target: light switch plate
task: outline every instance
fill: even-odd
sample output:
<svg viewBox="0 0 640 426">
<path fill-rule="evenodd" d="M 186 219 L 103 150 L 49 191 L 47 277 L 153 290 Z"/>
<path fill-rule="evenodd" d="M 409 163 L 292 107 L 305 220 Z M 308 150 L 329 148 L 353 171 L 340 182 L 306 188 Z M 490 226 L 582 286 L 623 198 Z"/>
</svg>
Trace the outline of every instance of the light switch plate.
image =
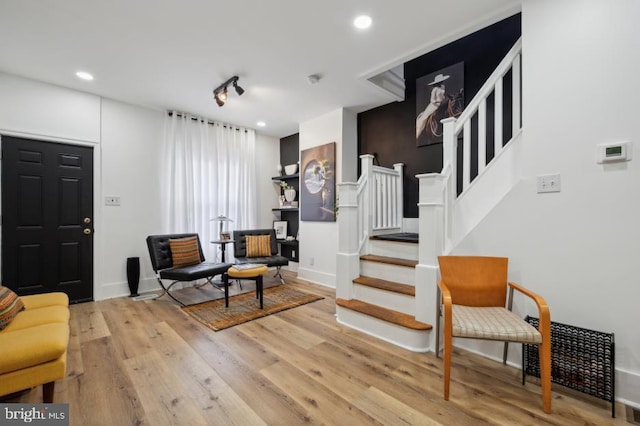
<svg viewBox="0 0 640 426">
<path fill-rule="evenodd" d="M 106 196 L 105 199 L 105 205 L 108 206 L 120 206 L 120 197 L 118 196 Z"/>
<path fill-rule="evenodd" d="M 541 193 L 560 192 L 561 188 L 560 174 L 554 174 L 552 175 L 542 175 L 537 177 L 537 192 Z"/>
</svg>

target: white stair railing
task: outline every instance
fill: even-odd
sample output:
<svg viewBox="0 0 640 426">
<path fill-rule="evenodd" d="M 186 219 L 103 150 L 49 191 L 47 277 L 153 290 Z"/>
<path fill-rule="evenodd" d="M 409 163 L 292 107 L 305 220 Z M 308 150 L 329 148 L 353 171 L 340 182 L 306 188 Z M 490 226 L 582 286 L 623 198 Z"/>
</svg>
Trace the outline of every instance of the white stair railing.
<svg viewBox="0 0 640 426">
<path fill-rule="evenodd" d="M 374 156 L 369 154 L 361 155 L 361 174 L 357 183 L 342 183 L 338 185 L 339 202 L 337 219 L 339 236 L 336 282 L 336 297 L 350 299 L 352 294 L 352 282 L 359 274 L 359 256 L 368 252 L 369 247 L 368 242 L 370 236 L 382 233 L 398 232 L 402 231 L 403 205 L 403 164 L 395 164 L 393 169 L 373 165 Z"/>
<path fill-rule="evenodd" d="M 521 132 L 521 40 L 518 40 L 458 118 L 450 118 L 443 121 L 443 141 L 444 145 L 443 158 L 443 170 L 448 166 L 452 167 L 452 177 L 455 181 L 458 177 L 456 171 L 457 143 L 462 133 L 463 156 L 462 165 L 462 193 L 468 188 L 472 181 L 471 173 L 472 169 L 471 159 L 472 143 L 472 119 L 477 116 L 478 127 L 477 132 L 477 176 L 481 175 L 491 161 L 496 158 L 504 148 L 503 124 L 505 123 L 504 92 L 503 82 L 505 75 L 511 71 L 511 134 L 507 140 L 511 140 Z M 493 144 L 494 154 L 489 162 L 486 157 L 487 132 L 490 114 L 487 113 L 487 100 L 493 93 Z"/>
<path fill-rule="evenodd" d="M 393 169 L 373 165 L 374 155 L 366 154 L 361 156 L 361 175 L 358 181 L 358 216 L 359 222 L 358 226 L 360 243 L 358 248 L 360 252 L 366 251 L 368 237 L 385 233 L 398 232 L 402 231 L 403 207 L 403 163 L 395 164 Z"/>
<path fill-rule="evenodd" d="M 509 142 L 521 134 L 521 40 L 518 40 L 458 118 L 443 119 L 443 168 L 441 172 L 418 175 L 419 185 L 419 257 L 416 269 L 416 303 L 420 308 L 415 319 L 434 324 L 437 318 L 437 293 L 438 267 L 437 256 L 451 252 L 454 246 L 468 229 L 455 231 L 458 225 L 469 221 L 465 214 L 469 212 L 477 213 L 477 207 L 469 199 L 469 204 L 460 209 L 461 197 L 468 193 L 472 184 L 481 183 L 479 177 L 486 174 L 511 177 L 499 167 L 493 167 L 499 157 L 506 154 L 512 144 L 504 144 L 503 123 L 511 121 L 511 133 L 508 138 Z M 511 91 L 510 108 L 504 108 L 504 79 L 511 72 Z M 472 144 L 476 144 L 477 163 L 472 166 Z M 458 140 L 462 142 L 462 162 L 458 163 Z M 487 162 L 487 148 L 489 142 L 493 148 L 493 155 Z M 493 94 L 493 115 L 488 101 Z M 493 126 L 493 141 L 486 138 Z M 491 182 L 495 181 L 495 176 L 487 176 Z M 477 132 L 473 127 L 473 122 L 477 122 Z M 435 340 L 431 340 L 431 348 L 435 347 Z M 487 173 L 491 164 L 491 173 Z M 478 172 L 473 176 L 474 168 Z"/>
<path fill-rule="evenodd" d="M 455 201 L 461 197 L 470 187 L 508 147 L 504 142 L 503 126 L 505 122 L 509 122 L 507 115 L 510 115 L 511 133 L 507 139 L 508 143 L 521 133 L 521 55 L 522 51 L 521 40 L 518 40 L 458 118 L 450 118 L 443 120 L 443 174 L 447 174 L 445 197 L 444 249 L 446 253 L 452 249 L 454 231 Z M 511 71 L 511 87 L 510 112 L 505 108 L 504 89 L 504 78 Z M 477 154 L 476 175 L 472 177 L 472 144 L 475 144 Z M 472 138 L 472 121 L 477 117 L 477 137 Z M 462 163 L 457 162 L 458 144 L 460 140 L 462 144 Z M 493 114 L 488 113 L 488 100 L 493 94 Z M 489 142 L 493 147 L 493 156 L 487 160 L 487 146 Z M 493 126 L 493 141 L 487 140 L 488 129 Z M 457 181 L 461 178 L 462 182 Z"/>
</svg>

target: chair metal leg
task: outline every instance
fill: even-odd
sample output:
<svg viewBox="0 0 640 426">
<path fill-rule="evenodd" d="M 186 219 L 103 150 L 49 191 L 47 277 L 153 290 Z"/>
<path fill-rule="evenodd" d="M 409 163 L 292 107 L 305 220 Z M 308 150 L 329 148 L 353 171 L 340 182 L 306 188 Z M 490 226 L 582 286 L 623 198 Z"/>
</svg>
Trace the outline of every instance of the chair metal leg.
<svg viewBox="0 0 640 426">
<path fill-rule="evenodd" d="M 179 282 L 180 281 L 174 281 L 167 287 L 166 288 L 159 276 L 156 276 L 157 280 L 162 288 L 163 289 L 163 293 L 156 298 L 158 298 L 163 297 L 161 296 L 167 295 L 182 306 L 186 306 L 185 304 L 173 296 L 169 291 L 172 286 Z"/>
<path fill-rule="evenodd" d="M 277 277 L 279 277 L 281 282 L 281 284 L 285 284 L 285 282 L 281 274 L 281 266 L 277 266 L 276 273 L 274 274 L 274 278 Z"/>
<path fill-rule="evenodd" d="M 512 312 L 514 289 L 513 287 L 509 287 L 508 298 L 508 302 L 507 309 Z M 503 364 L 506 365 L 508 354 L 508 346 L 509 342 L 505 341 L 504 343 L 503 356 Z"/>
</svg>

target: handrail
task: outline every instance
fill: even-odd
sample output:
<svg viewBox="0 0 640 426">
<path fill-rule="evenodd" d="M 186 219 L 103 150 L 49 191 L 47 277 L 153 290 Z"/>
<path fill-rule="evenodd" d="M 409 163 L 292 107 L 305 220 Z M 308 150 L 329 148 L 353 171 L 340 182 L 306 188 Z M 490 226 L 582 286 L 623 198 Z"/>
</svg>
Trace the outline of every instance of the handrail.
<svg viewBox="0 0 640 426">
<path fill-rule="evenodd" d="M 494 89 L 496 84 L 511 68 L 513 62 L 516 57 L 520 55 L 522 48 L 522 43 L 520 38 L 514 45 L 506 55 L 476 94 L 472 100 L 465 108 L 461 115 L 457 119 L 457 123 L 455 131 L 456 135 L 463 127 L 464 123 L 472 117 L 478 109 L 482 101 L 488 97 Z"/>
</svg>

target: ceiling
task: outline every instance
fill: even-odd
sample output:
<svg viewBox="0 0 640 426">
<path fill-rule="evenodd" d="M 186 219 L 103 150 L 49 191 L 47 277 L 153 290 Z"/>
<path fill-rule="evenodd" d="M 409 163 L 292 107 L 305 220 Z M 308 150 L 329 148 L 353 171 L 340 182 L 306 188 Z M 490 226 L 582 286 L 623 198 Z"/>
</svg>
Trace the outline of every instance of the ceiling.
<svg viewBox="0 0 640 426">
<path fill-rule="evenodd" d="M 259 133 L 281 138 L 297 132 L 299 123 L 344 106 L 358 112 L 391 102 L 395 97 L 368 81 L 373 76 L 519 11 L 521 0 L 402 0 L 326 0 L 316 3 L 300 0 L 110 0 L 5 0 L 0 3 L 0 71 L 18 75 L 154 109 L 182 111 L 245 127 L 256 128 L 257 121 L 267 122 L 265 127 L 257 129 Z M 212 96 L 212 90 L 233 75 L 239 75 L 239 84 L 247 91 L 240 97 L 231 89 L 226 105 L 218 108 Z M 358 30 L 351 24 L 358 14 L 370 14 L 374 23 L 368 30 Z M 78 79 L 74 73 L 80 70 L 92 73 L 96 78 L 89 82 Z M 317 84 L 310 84 L 307 77 L 317 73 L 321 78 Z"/>
</svg>

